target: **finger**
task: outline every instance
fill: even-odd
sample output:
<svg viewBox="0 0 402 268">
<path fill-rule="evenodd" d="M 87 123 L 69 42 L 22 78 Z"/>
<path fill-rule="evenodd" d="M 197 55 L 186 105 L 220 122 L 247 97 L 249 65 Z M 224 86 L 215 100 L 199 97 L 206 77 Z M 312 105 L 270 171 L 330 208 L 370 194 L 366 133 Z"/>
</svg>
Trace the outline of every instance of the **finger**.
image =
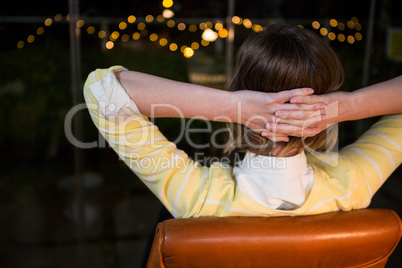
<svg viewBox="0 0 402 268">
<path fill-rule="evenodd" d="M 325 114 L 320 114 L 312 117 L 311 117 L 304 121 L 303 128 L 313 127 L 311 126 L 319 123 L 327 119 Z"/>
<path fill-rule="evenodd" d="M 278 133 L 266 132 L 262 132 L 261 135 L 265 137 L 274 142 L 287 142 L 289 141 L 289 137 L 284 135 L 276 134 Z"/>
<path fill-rule="evenodd" d="M 321 129 L 316 127 L 307 128 L 299 127 L 294 126 L 286 124 L 280 124 L 270 123 L 270 128 L 268 128 L 271 132 L 275 133 L 278 135 L 282 135 L 300 137 L 306 138 L 307 137 L 311 137 L 316 135 L 321 132 Z"/>
<path fill-rule="evenodd" d="M 297 89 L 287 90 L 276 93 L 277 101 L 284 103 L 282 102 L 286 102 L 290 101 L 291 98 L 298 96 L 306 96 L 310 95 L 314 93 L 314 90 L 310 88 L 299 88 Z"/>
<path fill-rule="evenodd" d="M 289 101 L 290 103 L 295 104 L 312 104 L 316 103 L 323 102 L 322 97 L 323 96 L 317 95 L 312 95 L 308 96 L 298 96 L 292 97 Z"/>
<path fill-rule="evenodd" d="M 277 113 L 279 111 L 315 111 L 319 110 L 324 109 L 327 107 L 325 103 L 319 102 L 321 103 L 307 104 L 288 104 L 290 103 L 276 104 L 273 108 L 274 112 L 276 109 Z"/>
<path fill-rule="evenodd" d="M 275 116 L 280 119 L 285 119 L 302 120 L 306 120 L 313 117 L 321 115 L 325 115 L 325 109 L 321 109 L 323 110 L 311 111 L 279 111 L 275 112 Z"/>
<path fill-rule="evenodd" d="M 269 132 L 274 133 L 277 135 L 288 136 L 292 136 L 301 137 L 302 135 L 302 127 L 294 126 L 294 125 L 275 123 L 270 123 L 268 124 L 267 125 L 267 130 L 269 130 Z"/>
<path fill-rule="evenodd" d="M 303 138 L 312 137 L 320 133 L 322 129 L 313 127 L 311 128 L 307 128 L 303 129 L 303 134 L 302 136 Z"/>
</svg>

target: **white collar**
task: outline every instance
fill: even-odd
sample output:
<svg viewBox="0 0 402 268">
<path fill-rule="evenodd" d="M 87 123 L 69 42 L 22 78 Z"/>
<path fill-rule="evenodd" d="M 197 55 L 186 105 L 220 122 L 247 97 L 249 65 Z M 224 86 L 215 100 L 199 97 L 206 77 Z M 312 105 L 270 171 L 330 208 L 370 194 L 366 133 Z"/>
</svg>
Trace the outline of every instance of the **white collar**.
<svg viewBox="0 0 402 268">
<path fill-rule="evenodd" d="M 277 157 L 257 155 L 251 152 L 247 152 L 243 160 L 236 163 L 236 166 L 244 172 L 248 172 L 266 174 L 285 175 L 294 175 L 299 174 L 305 170 L 307 166 L 307 160 L 304 151 L 294 156 L 288 157 Z"/>
<path fill-rule="evenodd" d="M 270 208 L 277 209 L 295 209 L 304 203 L 312 187 L 314 180 L 314 172 L 311 166 L 307 164 L 306 157 L 304 152 L 291 157 L 280 157 L 258 156 L 253 153 L 248 152 L 242 161 L 237 162 L 237 166 L 232 170 L 235 177 L 238 189 L 255 201 Z"/>
</svg>

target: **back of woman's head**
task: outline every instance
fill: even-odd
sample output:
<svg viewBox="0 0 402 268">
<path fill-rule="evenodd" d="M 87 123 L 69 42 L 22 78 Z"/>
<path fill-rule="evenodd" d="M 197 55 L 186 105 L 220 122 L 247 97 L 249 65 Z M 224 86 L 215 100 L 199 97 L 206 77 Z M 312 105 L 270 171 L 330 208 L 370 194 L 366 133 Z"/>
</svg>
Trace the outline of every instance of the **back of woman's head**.
<svg viewBox="0 0 402 268">
<path fill-rule="evenodd" d="M 264 31 L 252 34 L 248 37 L 239 50 L 235 75 L 229 87 L 230 91 L 245 90 L 251 90 L 265 92 L 277 92 L 296 88 L 307 87 L 313 88 L 316 94 L 323 94 L 338 89 L 343 82 L 343 71 L 341 63 L 334 51 L 317 35 L 310 31 L 294 26 L 273 24 L 267 27 Z M 279 145 L 272 142 L 244 126 L 236 126 L 231 129 L 230 141 L 226 149 L 227 152 L 251 150 L 259 154 L 269 155 L 274 146 Z M 328 149 L 328 131 L 324 131 L 313 137 L 306 138 L 290 137 L 289 143 L 281 143 L 280 156 L 285 156 L 295 149 L 299 152 L 304 148 L 321 151 Z"/>
</svg>

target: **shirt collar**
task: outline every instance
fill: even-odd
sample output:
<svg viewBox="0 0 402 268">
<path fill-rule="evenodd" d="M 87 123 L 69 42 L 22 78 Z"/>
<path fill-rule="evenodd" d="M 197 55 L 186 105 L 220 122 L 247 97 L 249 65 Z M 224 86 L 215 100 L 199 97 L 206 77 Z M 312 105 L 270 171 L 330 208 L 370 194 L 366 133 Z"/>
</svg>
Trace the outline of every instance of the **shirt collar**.
<svg viewBox="0 0 402 268">
<path fill-rule="evenodd" d="M 277 157 L 257 155 L 251 152 L 247 152 L 243 160 L 236 163 L 237 167 L 238 168 L 247 173 L 275 174 L 278 175 L 287 175 L 300 174 L 306 169 L 307 165 L 307 160 L 304 151 L 294 156 L 288 157 Z"/>
</svg>

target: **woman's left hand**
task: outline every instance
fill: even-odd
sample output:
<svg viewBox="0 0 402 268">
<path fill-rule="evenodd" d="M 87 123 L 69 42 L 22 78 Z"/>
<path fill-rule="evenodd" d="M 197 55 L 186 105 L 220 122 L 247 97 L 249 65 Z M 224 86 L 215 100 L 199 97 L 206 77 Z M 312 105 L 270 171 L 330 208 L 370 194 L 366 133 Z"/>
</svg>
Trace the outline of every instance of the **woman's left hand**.
<svg viewBox="0 0 402 268">
<path fill-rule="evenodd" d="M 314 93 L 313 89 L 309 88 L 300 88 L 274 93 L 267 93 L 248 90 L 232 92 L 238 95 L 237 113 L 231 117 L 237 116 L 234 121 L 245 125 L 249 128 L 273 141 L 278 142 L 282 141 L 285 142 L 289 141 L 289 136 L 306 137 L 314 136 L 319 133 L 321 129 L 312 125 L 325 119 L 325 110 L 326 104 L 321 102 L 309 104 L 301 103 L 289 103 L 290 99 L 300 96 L 308 96 Z M 287 119 L 285 124 L 281 124 L 283 118 L 279 117 L 286 111 L 292 111 L 292 119 Z"/>
</svg>

